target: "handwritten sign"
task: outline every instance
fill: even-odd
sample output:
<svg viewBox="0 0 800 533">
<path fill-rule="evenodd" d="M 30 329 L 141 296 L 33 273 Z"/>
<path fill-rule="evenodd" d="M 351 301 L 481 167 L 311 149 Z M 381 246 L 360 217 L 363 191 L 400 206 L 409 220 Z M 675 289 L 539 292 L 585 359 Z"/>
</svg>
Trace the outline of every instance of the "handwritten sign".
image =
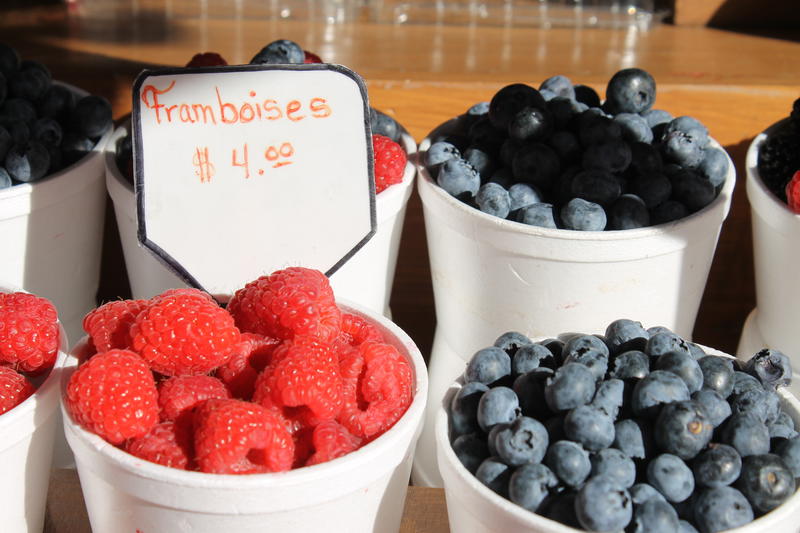
<svg viewBox="0 0 800 533">
<path fill-rule="evenodd" d="M 223 299 L 252 279 L 286 266 L 301 265 L 318 269 L 330 275 L 373 236 L 376 225 L 372 149 L 365 84 L 355 73 L 337 65 L 278 65 L 144 71 L 138 78 L 133 89 L 134 168 L 140 242 L 187 282 Z"/>
</svg>

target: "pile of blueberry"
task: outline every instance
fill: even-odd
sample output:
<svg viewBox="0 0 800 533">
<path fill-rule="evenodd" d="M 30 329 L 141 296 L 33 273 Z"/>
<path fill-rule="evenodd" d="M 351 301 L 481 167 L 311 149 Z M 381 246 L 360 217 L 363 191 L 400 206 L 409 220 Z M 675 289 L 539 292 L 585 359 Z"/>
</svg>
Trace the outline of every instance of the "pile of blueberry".
<svg viewBox="0 0 800 533">
<path fill-rule="evenodd" d="M 771 133 L 760 147 L 757 162 L 760 177 L 769 190 L 775 194 L 781 201 L 787 202 L 787 187 L 794 174 L 800 170 L 800 97 L 794 102 L 792 110 L 787 120 L 783 122 Z"/>
<path fill-rule="evenodd" d="M 788 357 L 774 350 L 762 350 L 747 362 L 706 354 L 702 348 L 661 327 L 645 329 L 636 321 L 621 319 L 610 323 L 604 336 L 580 334 L 533 343 L 521 333 L 507 332 L 490 347 L 478 351 L 467 365 L 462 386 L 453 397 L 448 414 L 451 446 L 465 468 L 493 491 L 531 511 L 570 526 L 591 531 L 664 532 L 715 532 L 741 526 L 776 508 L 794 494 L 800 473 L 800 436 L 790 415 L 783 408 L 775 388 L 788 385 L 792 377 Z"/>
<path fill-rule="evenodd" d="M 53 82 L 50 71 L 41 63 L 30 60 L 21 60 L 16 50 L 10 46 L 0 43 L 0 190 L 16 184 L 34 182 L 76 162 L 93 149 L 99 138 L 112 126 L 112 110 L 108 101 L 98 96 L 87 96 L 79 99 L 74 92 L 62 85 Z"/>
<path fill-rule="evenodd" d="M 668 112 L 652 108 L 656 95 L 656 84 L 650 73 L 634 68 L 618 71 L 608 83 L 605 103 L 591 87 L 574 84 L 563 75 L 546 79 L 537 90 L 525 84 L 513 84 L 500 89 L 489 103 L 478 103 L 450 124 L 454 127 L 435 131 L 424 159 L 427 169 L 442 188 L 455 197 L 488 214 L 535 226 L 591 231 L 631 229 L 670 222 L 700 210 L 715 199 L 723 185 L 730 167 L 725 152 L 709 144 L 708 130 L 696 119 L 686 116 L 673 118 Z"/>
</svg>

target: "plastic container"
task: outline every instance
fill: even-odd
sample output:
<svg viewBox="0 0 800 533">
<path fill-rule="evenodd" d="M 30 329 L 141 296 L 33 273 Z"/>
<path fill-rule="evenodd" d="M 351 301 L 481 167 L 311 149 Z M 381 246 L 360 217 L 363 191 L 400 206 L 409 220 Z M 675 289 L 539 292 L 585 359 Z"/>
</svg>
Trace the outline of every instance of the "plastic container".
<svg viewBox="0 0 800 533">
<path fill-rule="evenodd" d="M 460 462 L 453 451 L 448 438 L 448 426 L 446 406 L 461 384 L 452 384 L 445 397 L 436 404 L 436 427 L 435 431 L 438 462 L 444 484 L 451 533 L 487 533 L 499 531 L 526 531 L 546 533 L 574 533 L 580 531 L 531 512 L 498 495 L 478 481 Z M 778 508 L 745 526 L 725 531 L 731 533 L 793 533 L 797 531 L 797 517 L 800 513 L 800 492 L 798 492 Z M 783 388 L 778 391 L 784 407 L 796 423 L 800 423 L 800 402 Z M 715 350 L 703 347 L 708 354 L 727 355 Z"/>
<path fill-rule="evenodd" d="M 59 317 L 69 339 L 77 339 L 83 335 L 81 324 L 85 314 L 96 306 L 95 296 L 98 289 L 106 200 L 102 153 L 112 132 L 110 129 L 96 144 L 93 151 L 74 164 L 33 183 L 19 184 L 0 191 L 0 247 L 3 251 L 3 259 L 0 263 L 0 280 L 6 285 L 23 287 L 28 291 L 51 300 L 59 311 Z M 87 96 L 86 92 L 68 85 L 80 97 Z"/>
<path fill-rule="evenodd" d="M 60 347 L 55 366 L 46 376 L 32 380 L 38 387 L 35 393 L 20 404 L 0 416 L 0 470 L 3 474 L 3 481 L 0 485 L 0 498 L 3 502 L 3 519 L 2 531 L 8 533 L 43 532 L 46 504 L 56 432 L 60 426 L 58 414 L 60 373 L 67 359 L 67 337 L 62 326 Z"/>
<path fill-rule="evenodd" d="M 412 363 L 415 373 L 415 396 L 406 413 L 389 431 L 361 449 L 328 463 L 277 474 L 217 475 L 183 471 L 144 461 L 128 454 L 74 424 L 70 416 L 64 411 L 64 423 L 67 439 L 74 452 L 92 529 L 96 533 L 124 531 L 150 533 L 174 531 L 176 527 L 195 533 L 217 533 L 221 531 L 288 533 L 311 531 L 346 532 L 397 532 L 400 526 L 415 443 L 420 431 L 427 393 L 427 374 L 421 354 L 410 338 L 393 323 L 376 313 L 347 304 L 341 308 L 367 317 L 383 331 L 386 341 L 396 346 Z M 61 381 L 63 389 L 75 367 L 77 360 L 73 355 Z M 85 340 L 73 350 L 73 354 L 80 354 L 85 345 Z"/>
<path fill-rule="evenodd" d="M 748 341 L 747 336 L 757 336 L 764 346 L 780 350 L 790 357 L 795 367 L 800 366 L 800 337 L 797 333 L 797 325 L 800 321 L 800 285 L 786 281 L 800 262 L 800 215 L 793 213 L 786 205 L 767 189 L 761 180 L 757 166 L 759 148 L 770 134 L 780 127 L 786 120 L 775 124 L 756 137 L 750 145 L 746 158 L 747 179 L 746 184 L 747 194 L 751 207 L 757 307 L 750 320 L 753 325 L 743 333 L 742 341 Z M 741 355 L 744 347 L 741 342 L 738 351 Z M 755 341 L 743 343 L 752 345 Z"/>
<path fill-rule="evenodd" d="M 432 277 L 437 322 L 430 362 L 429 405 L 437 405 L 444 393 L 474 352 L 507 330 L 516 330 L 532 338 L 573 328 L 583 331 L 602 330 L 615 319 L 634 316 L 644 324 L 666 326 L 684 338 L 690 339 L 722 224 L 728 214 L 735 181 L 735 169 L 729 158 L 729 172 L 721 192 L 709 206 L 681 220 L 652 227 L 620 231 L 586 232 L 534 227 L 488 215 L 461 202 L 439 187 L 421 163 L 419 169 L 418 189 L 422 200 Z M 441 487 L 433 451 L 434 409 L 428 411 L 414 469 L 414 483 Z M 432 136 L 455 123 L 451 120 L 421 142 L 418 160 L 423 161 Z"/>
<path fill-rule="evenodd" d="M 334 292 L 344 298 L 389 316 L 389 303 L 407 202 L 411 194 L 415 173 L 413 159 L 416 152 L 416 143 L 407 133 L 402 135 L 401 144 L 409 156 L 402 183 L 390 187 L 376 196 L 377 230 L 373 238 L 330 278 Z M 123 177 L 116 163 L 117 142 L 128 134 L 130 123 L 125 123 L 114 132 L 107 146 L 105 157 L 107 188 L 113 201 L 133 299 L 147 299 L 170 288 L 188 286 L 146 249 L 140 246 L 137 238 L 136 207 L 133 186 Z"/>
</svg>

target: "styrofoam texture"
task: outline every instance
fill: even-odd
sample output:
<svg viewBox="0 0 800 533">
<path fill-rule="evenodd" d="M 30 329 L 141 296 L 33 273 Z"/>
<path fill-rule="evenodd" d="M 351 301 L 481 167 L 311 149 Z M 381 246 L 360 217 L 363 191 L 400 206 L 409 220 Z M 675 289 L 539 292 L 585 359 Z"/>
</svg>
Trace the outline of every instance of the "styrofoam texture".
<svg viewBox="0 0 800 533">
<path fill-rule="evenodd" d="M 76 339 L 83 335 L 81 324 L 84 315 L 96 305 L 95 298 L 98 288 L 106 199 L 102 152 L 111 133 L 111 129 L 100 138 L 92 151 L 76 163 L 34 183 L 19 184 L 0 191 L 0 247 L 3 251 L 3 259 L 0 263 L 0 282 L 12 286 L 19 286 L 30 292 L 50 299 L 58 310 L 61 322 L 69 338 Z M 89 94 L 80 89 L 64 84 L 80 97 Z"/>
<path fill-rule="evenodd" d="M 436 184 L 423 164 L 431 137 L 455 124 L 453 120 L 441 126 L 419 144 L 418 187 L 423 206 L 437 321 L 430 363 L 429 405 L 435 405 L 458 374 L 448 373 L 459 356 L 465 362 L 490 339 L 513 329 L 533 338 L 551 331 L 567 330 L 596 331 L 618 318 L 636 316 L 642 323 L 666 326 L 685 338 L 690 339 L 722 224 L 728 214 L 736 177 L 734 165 L 729 157 L 729 174 L 715 201 L 701 210 L 676 222 L 632 230 L 589 232 L 542 228 L 506 220 L 483 213 L 454 198 Z M 435 413 L 427 413 L 412 476 L 416 485 L 441 486 L 433 450 Z"/>
<path fill-rule="evenodd" d="M 61 369 L 67 360 L 68 338 L 60 324 L 60 347 L 54 368 L 43 378 L 34 378 L 32 382 L 39 385 L 35 393 L 17 406 L 0 416 L 0 471 L 3 475 L 3 480 L 0 484 L 0 499 L 3 503 L 2 531 L 9 533 L 37 533 L 43 531 L 46 503 L 56 434 L 61 432 L 59 426 L 59 386 Z"/>
<path fill-rule="evenodd" d="M 376 196 L 377 229 L 375 234 L 353 257 L 331 276 L 330 283 L 336 295 L 389 316 L 389 303 L 407 202 L 410 196 L 415 175 L 414 159 L 416 152 L 416 144 L 411 136 L 404 132 L 400 142 L 409 157 L 402 182 L 388 188 Z M 130 124 L 126 123 L 117 128 L 107 146 L 105 156 L 107 188 L 114 204 L 118 227 L 133 297 L 139 299 L 150 298 L 170 288 L 185 287 L 185 283 L 146 249 L 140 246 L 137 236 L 136 209 L 133 186 L 122 176 L 116 162 L 116 142 L 128 134 Z"/>
<path fill-rule="evenodd" d="M 307 531 L 346 532 L 395 532 L 399 530 L 408 483 L 414 446 L 420 432 L 427 393 L 427 374 L 424 361 L 414 342 L 397 326 L 376 312 L 348 303 L 339 302 L 341 308 L 368 318 L 382 330 L 386 339 L 411 360 L 415 376 L 415 396 L 406 413 L 390 430 L 366 446 L 341 458 L 322 464 L 282 473 L 245 475 L 217 475 L 177 470 L 139 459 L 126 453 L 76 425 L 62 406 L 66 436 L 73 449 L 92 528 L 95 533 L 126 531 L 156 532 L 181 530 L 196 533 L 216 533 L 220 531 L 285 533 Z M 72 356 L 62 378 L 62 389 L 74 370 L 78 360 Z M 85 347 L 85 340 L 72 351 L 78 355 Z"/>
<path fill-rule="evenodd" d="M 761 350 L 765 348 L 777 349 L 768 343 L 760 329 L 758 317 L 758 309 L 756 308 L 750 312 L 743 326 L 736 353 L 738 358 L 746 361 Z M 800 397 L 800 369 L 800 362 L 795 358 L 792 362 L 796 377 L 790 386 L 789 391 L 796 396 Z"/>
<path fill-rule="evenodd" d="M 797 326 L 800 321 L 800 284 L 786 282 L 788 274 L 795 271 L 800 261 L 800 215 L 794 213 L 765 187 L 760 177 L 757 165 L 759 149 L 769 134 L 784 124 L 785 120 L 775 124 L 756 137 L 750 145 L 746 157 L 747 178 L 746 183 L 747 195 L 751 206 L 758 328 L 769 346 L 786 353 L 792 360 L 796 367 L 800 367 L 800 336 L 797 332 Z"/>
<path fill-rule="evenodd" d="M 447 406 L 461 383 L 452 383 L 443 399 L 436 404 L 435 439 L 439 467 L 443 478 L 450 529 L 451 533 L 491 533 L 499 531 L 525 531 L 547 533 L 576 533 L 580 531 L 531 512 L 500 496 L 484 485 L 462 465 L 453 450 L 448 437 L 448 421 Z M 797 518 L 800 513 L 800 492 L 796 492 L 792 497 L 776 509 L 747 525 L 726 531 L 730 533 L 797 533 Z M 800 402 L 784 388 L 778 390 L 783 407 L 796 423 L 800 425 Z M 708 354 L 730 357 L 730 355 L 702 346 Z"/>
</svg>

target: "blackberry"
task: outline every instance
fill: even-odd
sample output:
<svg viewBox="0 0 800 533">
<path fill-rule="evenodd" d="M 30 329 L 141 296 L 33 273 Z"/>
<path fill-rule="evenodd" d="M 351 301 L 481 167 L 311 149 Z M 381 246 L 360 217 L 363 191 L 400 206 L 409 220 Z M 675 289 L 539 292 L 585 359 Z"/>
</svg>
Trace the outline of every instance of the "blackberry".
<svg viewBox="0 0 800 533">
<path fill-rule="evenodd" d="M 800 136 L 785 131 L 768 137 L 760 147 L 758 155 L 758 168 L 762 180 L 769 190 L 784 202 L 786 202 L 785 188 L 794 173 L 800 169 Z"/>
</svg>

